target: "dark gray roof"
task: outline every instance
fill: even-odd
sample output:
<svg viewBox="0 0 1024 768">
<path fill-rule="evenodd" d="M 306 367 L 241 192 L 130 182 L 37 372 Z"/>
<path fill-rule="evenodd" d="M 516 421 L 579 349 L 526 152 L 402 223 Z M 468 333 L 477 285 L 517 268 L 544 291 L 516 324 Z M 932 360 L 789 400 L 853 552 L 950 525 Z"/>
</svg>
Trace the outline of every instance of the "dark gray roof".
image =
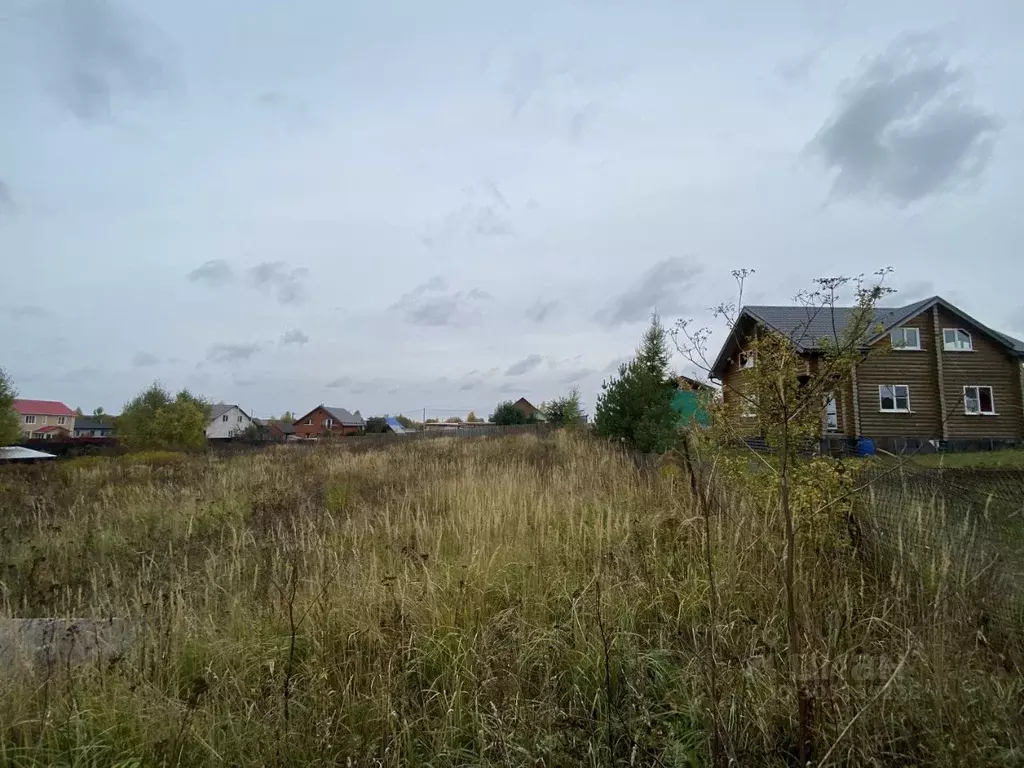
<svg viewBox="0 0 1024 768">
<path fill-rule="evenodd" d="M 109 423 L 105 423 L 100 421 L 88 418 L 80 418 L 76 418 L 74 426 L 75 430 L 113 430 L 113 425 Z"/>
<path fill-rule="evenodd" d="M 345 408 L 322 406 L 331 416 L 341 424 L 345 426 L 356 426 L 363 427 L 365 423 L 361 415 L 349 413 Z"/>
<path fill-rule="evenodd" d="M 243 409 L 234 404 L 217 403 L 210 407 L 210 415 L 209 420 L 214 421 L 218 419 L 233 408 L 238 408 L 244 415 L 248 416 Z"/>
<path fill-rule="evenodd" d="M 762 324 L 788 336 L 800 352 L 813 352 L 821 349 L 822 341 L 842 336 L 855 316 L 856 307 L 822 308 L 818 307 L 753 305 L 743 307 L 732 332 L 720 352 L 711 370 L 711 375 L 720 379 L 725 364 L 732 355 L 738 344 L 737 333 L 743 331 L 744 321 L 752 321 Z M 1024 355 L 1024 342 L 990 329 L 940 297 L 935 296 L 901 307 L 876 307 L 870 329 L 864 343 L 872 343 L 903 323 L 935 305 L 939 305 L 1006 346 L 1013 354 Z"/>
</svg>

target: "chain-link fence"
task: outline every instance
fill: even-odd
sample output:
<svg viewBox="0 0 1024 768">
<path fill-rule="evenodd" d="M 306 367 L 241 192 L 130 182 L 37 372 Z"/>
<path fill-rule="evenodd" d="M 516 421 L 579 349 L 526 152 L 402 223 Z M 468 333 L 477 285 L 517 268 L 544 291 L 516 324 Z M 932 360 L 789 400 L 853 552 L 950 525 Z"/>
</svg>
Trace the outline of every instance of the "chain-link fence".
<svg viewBox="0 0 1024 768">
<path fill-rule="evenodd" d="M 970 600 L 984 619 L 1019 626 L 1024 618 L 1024 471 L 1011 469 L 892 467 L 874 471 L 865 478 L 865 487 L 854 498 L 851 521 L 857 547 L 887 578 L 911 580 L 921 598 L 922 611 L 941 600 Z"/>
</svg>

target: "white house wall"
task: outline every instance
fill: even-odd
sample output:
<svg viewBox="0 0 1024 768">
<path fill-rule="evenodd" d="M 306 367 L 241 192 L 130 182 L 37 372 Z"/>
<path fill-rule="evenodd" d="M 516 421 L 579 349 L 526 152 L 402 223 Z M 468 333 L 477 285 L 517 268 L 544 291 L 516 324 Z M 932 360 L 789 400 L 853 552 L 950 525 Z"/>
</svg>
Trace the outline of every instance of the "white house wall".
<svg viewBox="0 0 1024 768">
<path fill-rule="evenodd" d="M 205 435 L 209 439 L 226 439 L 232 437 L 248 428 L 252 420 L 237 407 L 233 407 L 224 414 L 208 424 Z M 226 422 L 223 417 L 227 417 Z"/>
</svg>

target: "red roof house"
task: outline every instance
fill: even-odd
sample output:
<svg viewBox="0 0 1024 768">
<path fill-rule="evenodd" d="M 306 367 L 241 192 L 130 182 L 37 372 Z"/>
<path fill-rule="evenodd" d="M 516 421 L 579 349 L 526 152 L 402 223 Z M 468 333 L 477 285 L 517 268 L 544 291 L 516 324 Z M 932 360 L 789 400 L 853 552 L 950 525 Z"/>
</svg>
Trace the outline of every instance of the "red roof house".
<svg viewBox="0 0 1024 768">
<path fill-rule="evenodd" d="M 13 407 L 18 416 L 19 426 L 23 438 L 28 439 L 36 438 L 47 439 L 63 436 L 65 432 L 69 434 L 73 432 L 75 413 L 63 403 L 56 401 L 15 399 Z"/>
</svg>

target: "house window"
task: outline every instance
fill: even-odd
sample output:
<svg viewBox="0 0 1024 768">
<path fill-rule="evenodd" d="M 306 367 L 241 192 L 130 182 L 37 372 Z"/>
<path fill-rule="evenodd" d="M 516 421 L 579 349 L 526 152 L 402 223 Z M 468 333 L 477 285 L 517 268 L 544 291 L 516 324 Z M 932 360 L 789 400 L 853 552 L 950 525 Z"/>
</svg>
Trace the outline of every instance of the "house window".
<svg viewBox="0 0 1024 768">
<path fill-rule="evenodd" d="M 826 431 L 831 432 L 839 432 L 837 401 L 834 395 L 830 394 L 826 400 L 825 411 L 825 423 Z"/>
<path fill-rule="evenodd" d="M 58 416 L 57 419 L 57 424 L 60 425 L 64 425 L 66 420 L 66 417 L 62 416 Z"/>
<path fill-rule="evenodd" d="M 324 425 L 327 429 L 331 429 L 332 428 L 334 423 L 333 419 L 329 418 L 328 418 L 324 420 Z"/>
<path fill-rule="evenodd" d="M 27 424 L 35 424 L 35 415 L 26 415 L 24 418 L 24 423 Z"/>
<path fill-rule="evenodd" d="M 739 364 L 741 369 L 749 369 L 754 367 L 756 356 L 754 352 L 742 352 L 741 350 L 739 357 Z"/>
<path fill-rule="evenodd" d="M 758 406 L 756 393 L 748 396 L 740 392 L 741 404 L 741 417 L 746 418 L 753 418 L 757 416 L 757 406 Z"/>
<path fill-rule="evenodd" d="M 307 418 L 305 421 L 305 425 L 308 426 L 312 426 L 313 422 L 312 418 Z"/>
<path fill-rule="evenodd" d="M 243 420 L 243 417 L 244 416 L 240 415 L 237 418 L 237 420 L 240 424 Z"/>
<path fill-rule="evenodd" d="M 896 350 L 920 350 L 920 331 L 916 328 L 905 327 L 896 329 L 890 334 L 892 348 Z"/>
<path fill-rule="evenodd" d="M 962 329 L 943 328 L 943 338 L 944 350 L 949 351 L 973 351 L 971 334 Z"/>
<path fill-rule="evenodd" d="M 965 414 L 970 415 L 995 415 L 994 400 L 992 388 L 989 386 L 964 386 L 964 402 Z"/>
<path fill-rule="evenodd" d="M 899 412 L 906 413 L 910 412 L 909 397 L 909 389 L 908 385 L 889 384 L 879 386 L 880 410 L 883 412 Z"/>
<path fill-rule="evenodd" d="M 228 422 L 229 418 L 230 417 L 226 414 L 225 413 L 222 417 L 222 422 Z"/>
</svg>

